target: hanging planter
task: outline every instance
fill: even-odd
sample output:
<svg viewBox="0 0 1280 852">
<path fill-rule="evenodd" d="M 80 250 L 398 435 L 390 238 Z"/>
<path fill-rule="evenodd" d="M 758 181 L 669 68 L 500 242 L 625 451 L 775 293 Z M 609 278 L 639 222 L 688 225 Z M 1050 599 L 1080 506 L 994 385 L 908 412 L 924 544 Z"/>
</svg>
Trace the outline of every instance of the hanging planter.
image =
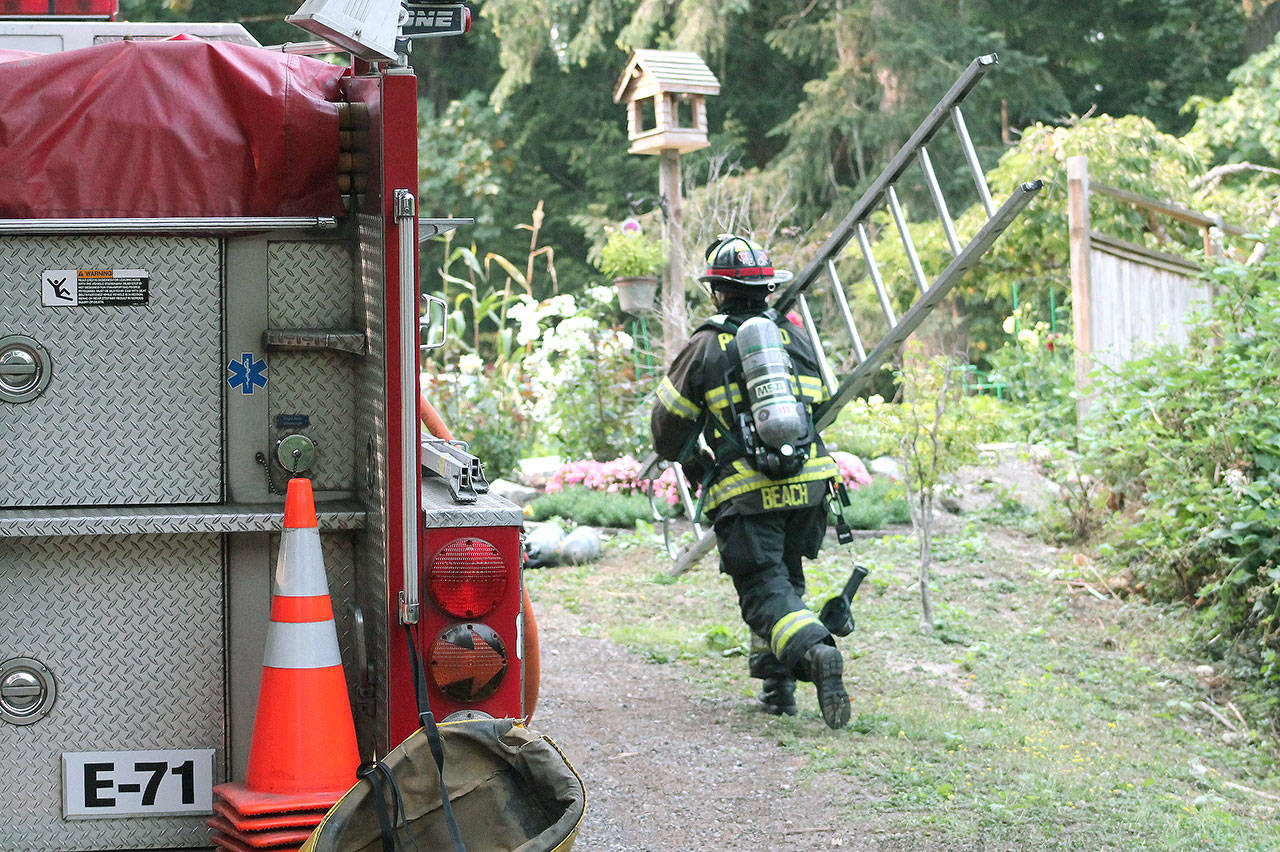
<svg viewBox="0 0 1280 852">
<path fill-rule="evenodd" d="M 638 315 L 652 313 L 659 283 L 659 278 L 652 276 L 615 277 L 614 282 L 618 292 L 619 306 L 623 312 Z"/>
</svg>

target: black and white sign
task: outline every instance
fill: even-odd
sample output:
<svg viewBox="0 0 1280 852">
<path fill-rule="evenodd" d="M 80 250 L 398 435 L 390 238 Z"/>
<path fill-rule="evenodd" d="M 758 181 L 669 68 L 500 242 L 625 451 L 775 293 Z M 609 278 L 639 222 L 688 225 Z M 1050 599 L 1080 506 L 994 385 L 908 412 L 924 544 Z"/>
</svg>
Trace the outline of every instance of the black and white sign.
<svg viewBox="0 0 1280 852">
<path fill-rule="evenodd" d="M 147 305 L 149 297 L 149 272 L 141 269 L 109 269 L 87 268 L 64 270 L 43 270 L 41 280 L 42 304 L 46 307 L 91 307 Z"/>
<path fill-rule="evenodd" d="M 149 816 L 194 813 L 210 813 L 212 809 L 212 771 L 213 749 L 188 749 L 103 752 L 62 753 L 64 818 Z"/>
<path fill-rule="evenodd" d="M 468 33 L 470 26 L 470 9 L 463 3 L 438 3 L 404 2 L 402 6 L 405 16 L 401 32 L 401 38 L 411 39 L 461 35 Z"/>
</svg>

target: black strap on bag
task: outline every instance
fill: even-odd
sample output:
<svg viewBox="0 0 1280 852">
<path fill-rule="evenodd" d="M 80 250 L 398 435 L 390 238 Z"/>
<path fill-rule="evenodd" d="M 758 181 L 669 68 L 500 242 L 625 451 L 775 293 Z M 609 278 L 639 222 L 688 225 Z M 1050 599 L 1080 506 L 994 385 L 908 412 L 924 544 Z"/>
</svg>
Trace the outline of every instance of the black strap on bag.
<svg viewBox="0 0 1280 852">
<path fill-rule="evenodd" d="M 440 789 L 442 808 L 449 830 L 455 852 L 466 852 L 445 784 L 443 776 L 444 766 L 444 756 L 442 743 L 437 725 L 430 709 L 423 666 L 417 651 L 417 643 L 410 624 L 404 624 L 407 639 L 419 718 L 440 775 Z"/>
<path fill-rule="evenodd" d="M 362 764 L 357 771 L 357 777 L 368 781 L 372 789 L 382 840 L 382 852 L 402 852 L 405 848 L 401 841 L 402 833 L 407 826 L 406 814 L 400 789 L 393 775 L 383 762 L 376 760 Z M 391 800 L 391 810 L 388 814 L 387 804 L 388 792 Z M 416 843 L 409 839 L 413 849 L 417 849 Z"/>
</svg>

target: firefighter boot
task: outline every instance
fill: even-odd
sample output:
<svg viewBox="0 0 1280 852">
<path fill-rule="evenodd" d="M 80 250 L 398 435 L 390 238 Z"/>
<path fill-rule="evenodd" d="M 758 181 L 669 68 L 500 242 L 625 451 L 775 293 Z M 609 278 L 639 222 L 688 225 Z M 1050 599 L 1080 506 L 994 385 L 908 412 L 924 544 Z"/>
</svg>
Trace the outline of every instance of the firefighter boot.
<svg viewBox="0 0 1280 852">
<path fill-rule="evenodd" d="M 825 722 L 832 729 L 842 728 L 849 721 L 851 714 L 850 702 L 842 679 L 843 661 L 840 651 L 832 645 L 820 642 L 810 647 L 805 653 L 805 659 L 810 677 L 816 688 L 818 702 Z"/>
<path fill-rule="evenodd" d="M 763 689 L 759 699 L 759 708 L 772 715 L 796 715 L 797 709 L 794 697 L 795 679 L 787 668 L 773 655 L 766 640 L 753 633 L 751 637 L 751 652 L 748 658 L 749 674 L 754 678 L 763 680 Z"/>
<path fill-rule="evenodd" d="M 759 699 L 761 707 L 765 712 L 771 715 L 787 715 L 794 716 L 798 712 L 794 694 L 796 680 L 789 677 L 764 677 L 763 682 L 763 689 Z"/>
</svg>

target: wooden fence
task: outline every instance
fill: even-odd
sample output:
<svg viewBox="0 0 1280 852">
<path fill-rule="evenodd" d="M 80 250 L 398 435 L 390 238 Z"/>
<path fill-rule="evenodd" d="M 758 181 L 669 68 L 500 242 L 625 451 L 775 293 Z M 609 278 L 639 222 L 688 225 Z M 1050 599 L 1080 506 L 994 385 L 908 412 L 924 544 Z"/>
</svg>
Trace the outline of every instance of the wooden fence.
<svg viewBox="0 0 1280 852">
<path fill-rule="evenodd" d="M 1151 345 L 1163 343 L 1186 344 L 1188 315 L 1194 308 L 1215 298 L 1212 289 L 1198 275 L 1201 268 L 1184 258 L 1118 239 L 1090 229 L 1090 195 L 1103 195 L 1140 208 L 1153 215 L 1193 225 L 1202 231 L 1206 256 L 1221 253 L 1223 235 L 1247 236 L 1243 230 L 1195 210 L 1089 181 L 1087 157 L 1077 155 L 1067 160 L 1068 206 L 1073 334 L 1076 360 L 1077 416 L 1082 420 L 1088 408 L 1090 375 L 1097 366 L 1115 367 L 1138 356 Z"/>
</svg>

